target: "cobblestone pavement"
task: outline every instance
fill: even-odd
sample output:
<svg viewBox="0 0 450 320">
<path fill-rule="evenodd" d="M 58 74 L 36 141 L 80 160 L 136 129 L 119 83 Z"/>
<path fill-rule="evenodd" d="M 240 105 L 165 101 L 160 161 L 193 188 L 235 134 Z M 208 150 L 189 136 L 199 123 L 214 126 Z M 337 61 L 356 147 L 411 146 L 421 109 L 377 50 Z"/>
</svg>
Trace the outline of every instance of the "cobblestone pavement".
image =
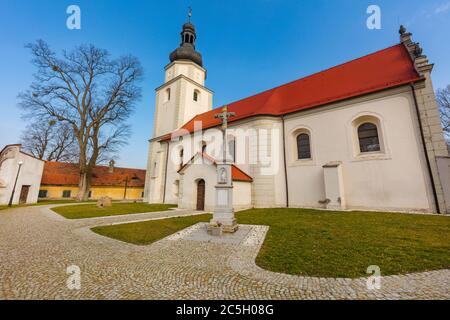
<svg viewBox="0 0 450 320">
<path fill-rule="evenodd" d="M 188 211 L 174 211 L 77 220 L 68 220 L 54 213 L 47 207 L 29 207 L 0 211 L 0 299 L 242 299 L 450 299 L 450 269 L 402 276 L 383 277 L 381 281 L 382 289 L 373 291 L 366 290 L 366 279 L 328 279 L 290 276 L 265 271 L 256 266 L 254 261 L 268 228 L 263 226 L 253 226 L 249 235 L 241 245 L 182 240 L 186 232 L 167 238 L 148 246 L 136 246 L 100 236 L 90 231 L 93 226 L 181 215 L 194 214 Z M 77 264 L 81 270 L 81 290 L 69 290 L 66 285 L 67 278 L 66 267 Z"/>
</svg>

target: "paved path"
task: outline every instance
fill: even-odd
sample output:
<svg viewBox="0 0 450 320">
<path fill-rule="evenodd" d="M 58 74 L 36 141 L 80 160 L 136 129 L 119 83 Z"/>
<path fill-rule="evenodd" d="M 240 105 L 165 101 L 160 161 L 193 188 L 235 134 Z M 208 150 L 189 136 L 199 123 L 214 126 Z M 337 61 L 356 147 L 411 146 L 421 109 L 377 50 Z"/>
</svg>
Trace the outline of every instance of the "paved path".
<svg viewBox="0 0 450 320">
<path fill-rule="evenodd" d="M 247 239 L 244 245 L 211 243 L 185 240 L 181 237 L 173 236 L 148 246 L 136 246 L 100 236 L 90 231 L 92 226 L 178 215 L 190 215 L 190 211 L 175 211 L 78 220 L 67 220 L 54 213 L 47 207 L 29 207 L 0 211 L 0 299 L 222 299 L 377 299 L 450 299 L 450 270 L 446 270 L 403 276 L 386 277 L 382 279 L 382 290 L 367 291 L 365 279 L 319 279 L 284 275 L 263 271 L 253 263 L 268 228 L 255 226 L 253 234 Z M 81 290 L 69 290 L 66 285 L 67 278 L 66 267 L 77 264 L 81 270 Z"/>
</svg>

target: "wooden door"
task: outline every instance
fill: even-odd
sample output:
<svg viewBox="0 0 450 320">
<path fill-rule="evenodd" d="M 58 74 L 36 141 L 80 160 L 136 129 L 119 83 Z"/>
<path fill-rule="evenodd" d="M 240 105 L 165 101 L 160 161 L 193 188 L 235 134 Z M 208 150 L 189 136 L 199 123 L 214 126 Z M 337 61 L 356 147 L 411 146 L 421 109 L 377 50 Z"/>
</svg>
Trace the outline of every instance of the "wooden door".
<svg viewBox="0 0 450 320">
<path fill-rule="evenodd" d="M 205 181 L 203 180 L 199 180 L 197 186 L 197 204 L 196 209 L 200 211 L 204 211 L 205 207 Z"/>
<path fill-rule="evenodd" d="M 31 186 L 22 186 L 20 196 L 19 202 L 20 204 L 24 204 L 27 203 L 27 199 L 30 187 Z"/>
</svg>

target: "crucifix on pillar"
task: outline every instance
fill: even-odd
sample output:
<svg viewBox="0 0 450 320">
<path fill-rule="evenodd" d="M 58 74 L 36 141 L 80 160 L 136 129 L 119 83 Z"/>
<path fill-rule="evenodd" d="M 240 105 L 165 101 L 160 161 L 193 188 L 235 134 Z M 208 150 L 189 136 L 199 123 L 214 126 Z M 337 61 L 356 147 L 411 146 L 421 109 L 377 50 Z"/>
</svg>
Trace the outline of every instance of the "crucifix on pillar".
<svg viewBox="0 0 450 320">
<path fill-rule="evenodd" d="M 235 116 L 235 112 L 228 112 L 227 105 L 222 109 L 222 113 L 216 114 L 215 118 L 221 119 L 222 123 L 223 142 L 223 158 L 217 165 L 217 176 L 216 195 L 215 197 L 216 203 L 213 215 L 213 218 L 210 223 L 210 226 L 220 226 L 225 233 L 233 233 L 238 230 L 238 226 L 234 215 L 233 204 L 233 194 L 232 169 L 231 163 L 227 161 L 227 142 L 226 136 L 228 125 L 228 119 Z"/>
</svg>

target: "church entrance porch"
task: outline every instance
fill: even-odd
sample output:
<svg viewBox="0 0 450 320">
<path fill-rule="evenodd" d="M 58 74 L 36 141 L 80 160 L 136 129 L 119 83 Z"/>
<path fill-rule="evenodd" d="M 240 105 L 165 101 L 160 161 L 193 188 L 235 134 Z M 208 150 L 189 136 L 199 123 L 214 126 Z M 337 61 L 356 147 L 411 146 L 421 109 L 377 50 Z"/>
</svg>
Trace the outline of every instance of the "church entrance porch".
<svg viewBox="0 0 450 320">
<path fill-rule="evenodd" d="M 200 211 L 204 211 L 205 209 L 205 180 L 202 179 L 197 182 L 197 196 L 196 209 Z"/>
</svg>

